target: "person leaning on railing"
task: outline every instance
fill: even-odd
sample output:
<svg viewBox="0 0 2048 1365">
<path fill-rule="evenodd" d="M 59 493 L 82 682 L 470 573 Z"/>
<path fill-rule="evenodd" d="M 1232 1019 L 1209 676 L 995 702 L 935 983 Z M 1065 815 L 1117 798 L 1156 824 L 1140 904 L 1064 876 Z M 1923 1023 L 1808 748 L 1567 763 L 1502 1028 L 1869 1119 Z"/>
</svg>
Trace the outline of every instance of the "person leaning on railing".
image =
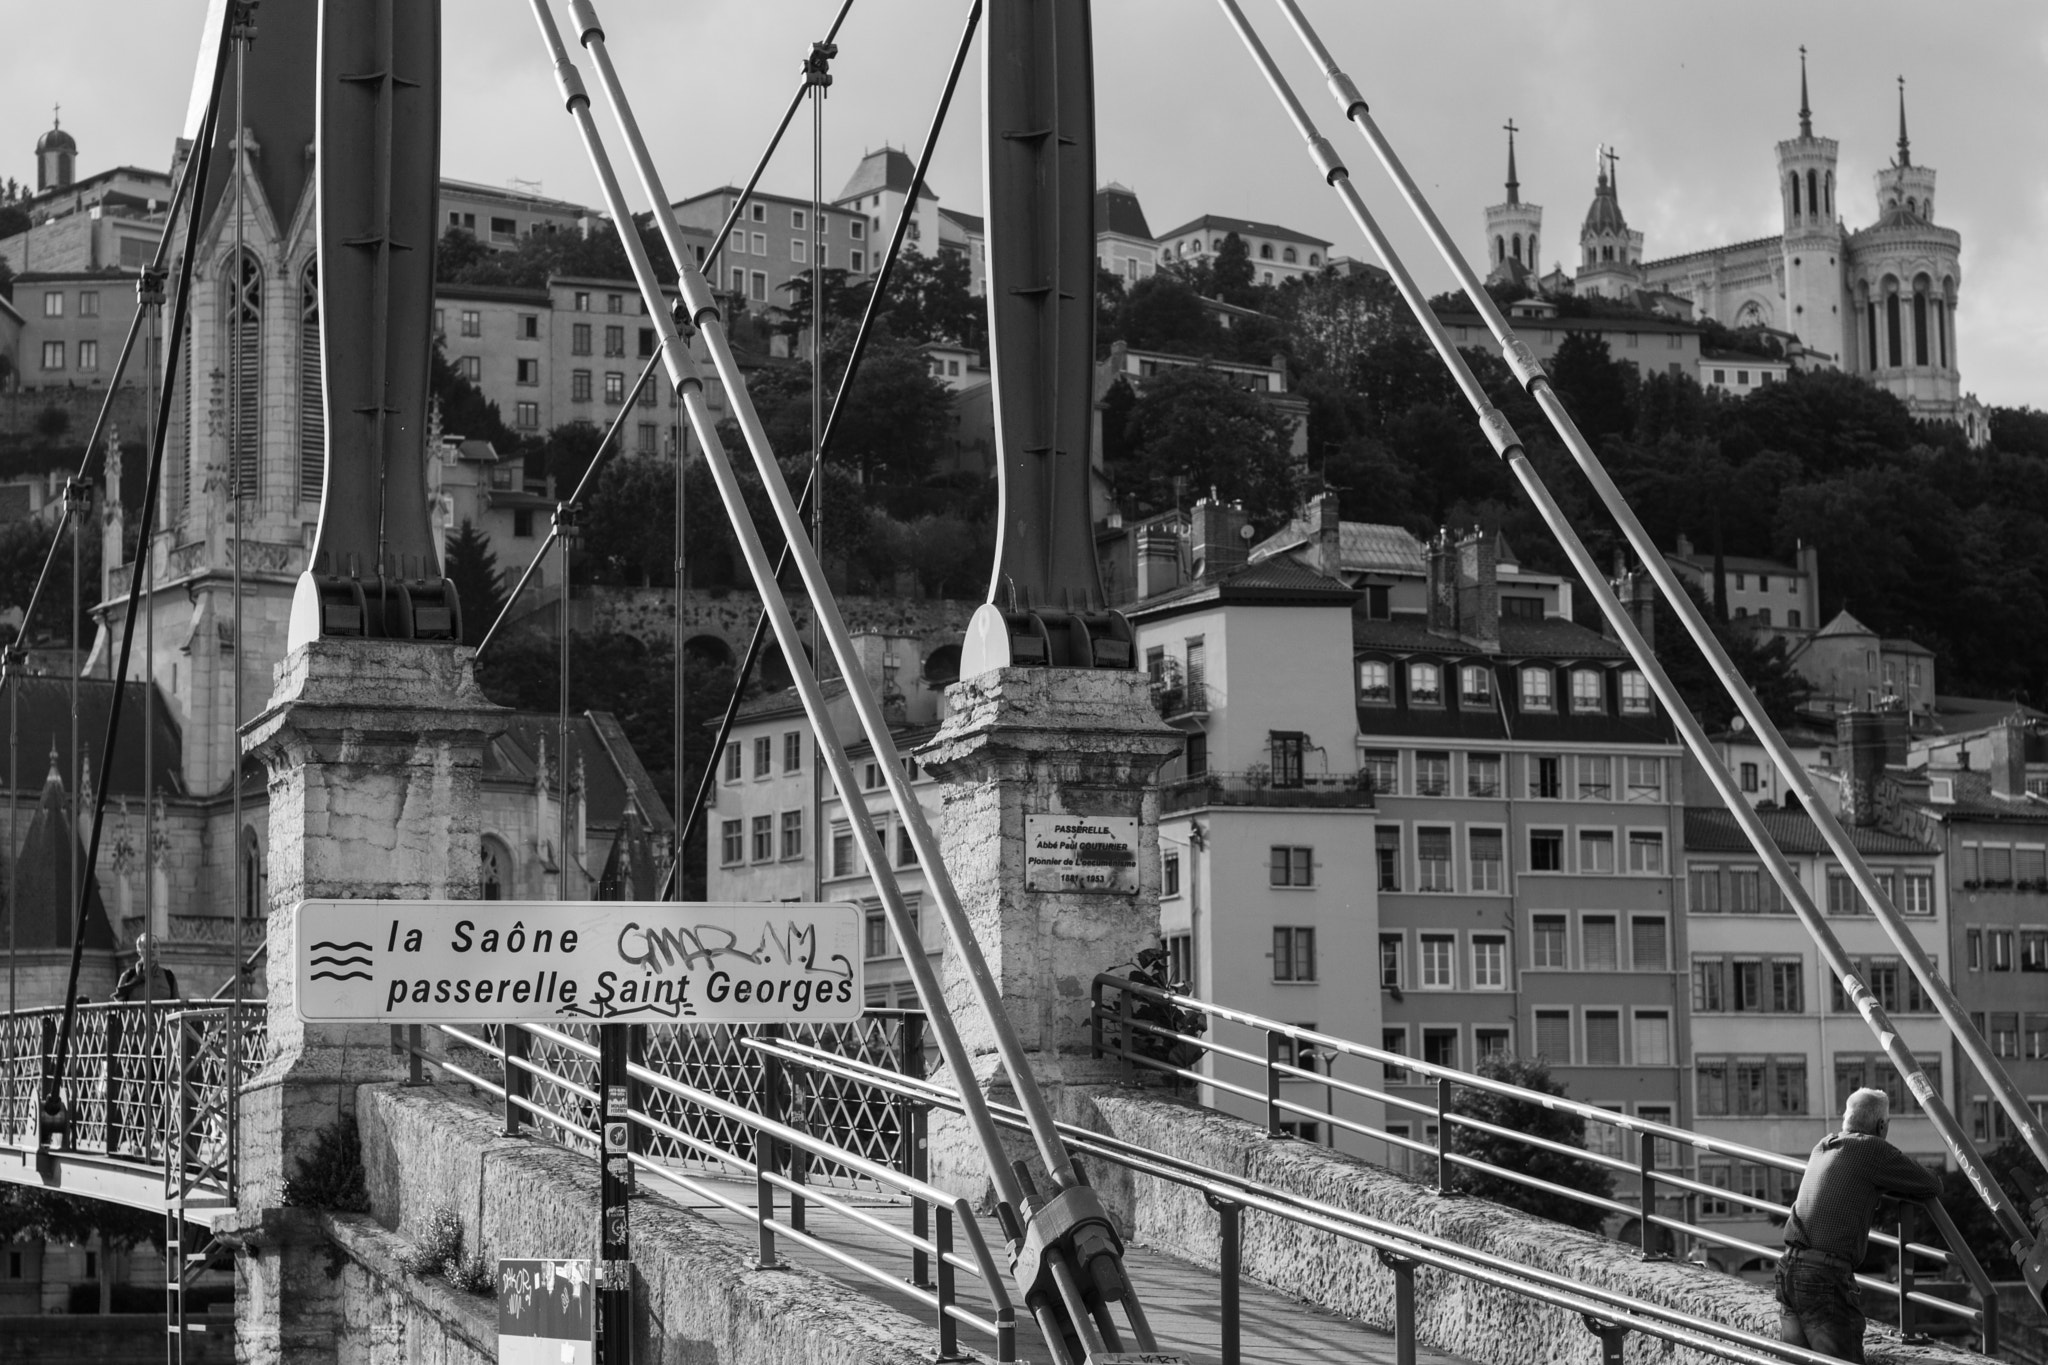
<svg viewBox="0 0 2048 1365">
<path fill-rule="evenodd" d="M 1889 1100 L 1883 1091 L 1866 1088 L 1849 1095 L 1840 1132 L 1827 1136 L 1815 1147 L 1785 1228 L 1785 1253 L 1777 1268 L 1777 1296 L 1781 1309 L 1781 1340 L 1848 1361 L 1862 1362 L 1865 1319 L 1854 1274 L 1864 1258 L 1873 1221 L 1885 1197 L 1921 1201 L 1939 1194 L 1940 1178 L 1887 1142 Z"/>
<path fill-rule="evenodd" d="M 144 933 L 135 940 L 136 962 L 124 971 L 114 988 L 112 999 L 126 1003 L 139 1002 L 147 1004 L 179 999 L 176 976 L 159 962 L 156 940 Z"/>
</svg>

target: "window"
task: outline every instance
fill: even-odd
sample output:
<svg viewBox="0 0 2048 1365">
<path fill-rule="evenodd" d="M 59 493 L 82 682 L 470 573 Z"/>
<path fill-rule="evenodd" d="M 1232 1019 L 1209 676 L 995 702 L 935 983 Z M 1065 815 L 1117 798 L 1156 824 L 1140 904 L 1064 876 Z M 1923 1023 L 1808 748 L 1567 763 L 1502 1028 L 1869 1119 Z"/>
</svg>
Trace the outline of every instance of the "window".
<svg viewBox="0 0 2048 1365">
<path fill-rule="evenodd" d="M 1442 752 L 1418 752 L 1415 762 L 1416 781 L 1415 793 L 1420 796 L 1446 796 L 1449 790 L 1449 754 Z"/>
<path fill-rule="evenodd" d="M 751 822 L 752 846 L 752 859 L 756 862 L 763 862 L 772 860 L 774 856 L 774 817 L 767 815 L 758 815 L 753 817 Z"/>
<path fill-rule="evenodd" d="M 1205 686 L 1206 668 L 1206 655 L 1205 636 L 1188 637 L 1185 643 L 1185 664 L 1184 668 L 1186 683 L 1191 692 Z"/>
<path fill-rule="evenodd" d="M 749 205 L 751 221 L 765 223 L 766 219 L 766 206 L 757 202 Z"/>
<path fill-rule="evenodd" d="M 1611 873 L 1615 870 L 1614 853 L 1614 834 L 1610 831 L 1581 830 L 1578 838 L 1579 854 L 1578 870 L 1582 873 Z"/>
<path fill-rule="evenodd" d="M 772 772 L 773 744 L 772 737 L 763 735 L 754 738 L 752 748 L 752 776 L 756 778 L 766 777 Z"/>
<path fill-rule="evenodd" d="M 480 382 L 482 377 L 481 358 L 476 356 L 464 356 L 457 359 L 457 369 L 462 378 L 473 383 Z"/>
<path fill-rule="evenodd" d="M 1571 687 L 1572 709 L 1574 713 L 1596 713 L 1604 709 L 1604 692 L 1600 671 L 1588 669 L 1574 669 L 1571 674 Z"/>
<path fill-rule="evenodd" d="M 1504 890 L 1504 834 L 1498 830 L 1472 830 L 1467 833 L 1470 858 L 1469 889 L 1474 892 L 1498 892 Z"/>
<path fill-rule="evenodd" d="M 782 771 L 786 774 L 801 771 L 803 760 L 803 737 L 801 731 L 792 730 L 784 733 L 782 748 Z"/>
<path fill-rule="evenodd" d="M 881 913 L 870 913 L 866 918 L 866 934 L 863 957 L 870 960 L 891 956 L 889 928 L 885 916 Z"/>
<path fill-rule="evenodd" d="M 1368 660 L 1359 662 L 1359 692 L 1361 703 L 1391 704 L 1392 698 L 1389 665 L 1383 661 Z"/>
<path fill-rule="evenodd" d="M 47 318 L 60 318 L 64 316 L 64 295 L 58 291 L 45 292 L 43 299 L 43 316 Z"/>
<path fill-rule="evenodd" d="M 802 811 L 788 811 L 781 814 L 781 858 L 792 859 L 801 857 L 803 852 L 803 831 L 804 819 Z"/>
<path fill-rule="evenodd" d="M 1625 762 L 1626 797 L 1629 801 L 1660 802 L 1663 796 L 1662 777 L 1663 773 L 1662 760 L 1652 757 L 1629 757 Z"/>
<path fill-rule="evenodd" d="M 618 405 L 624 403 L 624 375 L 620 372 L 606 372 L 604 379 L 604 400 L 607 404 Z"/>
<path fill-rule="evenodd" d="M 1726 1009 L 1726 1001 L 1724 990 L 1724 963 L 1719 957 L 1702 957 L 1696 955 L 1692 961 L 1693 1010 L 1697 1013 L 1717 1013 Z"/>
<path fill-rule="evenodd" d="M 1316 980 L 1315 948 L 1315 930 L 1311 927 L 1276 927 L 1273 932 L 1273 980 L 1277 982 L 1312 982 Z"/>
<path fill-rule="evenodd" d="M 1668 924 L 1662 915 L 1636 915 L 1631 917 L 1631 969 L 1639 972 L 1652 971 L 1661 972 L 1669 969 Z"/>
<path fill-rule="evenodd" d="M 579 312 L 587 312 L 590 308 L 590 294 L 586 291 L 575 291 L 573 295 L 573 310 Z M 583 329 L 586 347 L 588 336 L 587 325 L 578 325 Z"/>
<path fill-rule="evenodd" d="M 1688 869 L 1688 908 L 1693 913 L 1719 913 L 1722 909 L 1722 879 L 1719 867 L 1694 865 Z"/>
<path fill-rule="evenodd" d="M 1300 846 L 1273 846 L 1270 851 L 1270 885 L 1307 887 L 1312 885 L 1312 848 Z"/>
<path fill-rule="evenodd" d="M 1521 708 L 1526 711 L 1548 711 L 1553 709 L 1552 688 L 1552 677 L 1549 668 L 1533 667 L 1523 667 L 1520 674 L 1521 694 Z"/>
<path fill-rule="evenodd" d="M 1179 983 L 1193 983 L 1195 978 L 1194 943 L 1192 933 L 1182 933 L 1167 936 L 1166 940 L 1169 962 L 1169 980 Z"/>
<path fill-rule="evenodd" d="M 900 823 L 896 827 L 895 858 L 897 867 L 913 867 L 917 865 L 917 855 L 909 826 Z"/>
<path fill-rule="evenodd" d="M 857 249 L 849 252 L 850 271 L 855 274 L 864 273 L 864 253 Z M 857 237 L 862 226 L 857 222 L 851 225 L 855 235 Z"/>
<path fill-rule="evenodd" d="M 519 339 L 538 340 L 538 314 L 520 314 L 517 319 L 517 335 Z"/>
<path fill-rule="evenodd" d="M 78 316 L 83 317 L 94 317 L 99 316 L 99 296 L 96 290 L 81 290 L 78 297 Z"/>
<path fill-rule="evenodd" d="M 1405 1027 L 1387 1027 L 1382 1030 L 1381 1051 L 1399 1056 L 1407 1056 L 1407 1031 Z M 1390 1084 L 1406 1083 L 1409 1079 L 1407 1069 L 1393 1061 L 1383 1061 L 1383 1082 Z"/>
<path fill-rule="evenodd" d="M 1435 706 L 1442 703 L 1440 668 L 1434 663 L 1415 662 L 1408 665 L 1409 700 L 1411 704 Z"/>
<path fill-rule="evenodd" d="M 724 758 L 724 781 L 729 783 L 739 781 L 743 771 L 742 749 L 739 742 L 733 741 L 726 746 Z"/>
<path fill-rule="evenodd" d="M 2010 972 L 2013 968 L 2013 956 L 2014 936 L 2012 930 L 1994 929 L 1987 932 L 1989 969 L 1994 972 Z"/>
<path fill-rule="evenodd" d="M 1968 970 L 1979 971 L 1983 969 L 1983 937 L 1981 929 L 1967 929 L 1965 937 Z"/>
<path fill-rule="evenodd" d="M 1270 732 L 1269 739 L 1270 771 L 1273 785 L 1277 788 L 1300 789 L 1303 785 L 1304 736 L 1298 732 Z"/>
<path fill-rule="evenodd" d="M 571 381 L 571 402 L 588 403 L 592 398 L 592 372 L 585 369 L 572 370 Z"/>
<path fill-rule="evenodd" d="M 1186 772 L 1189 777 L 1198 777 L 1207 773 L 1207 737 L 1204 731 L 1193 731 L 1188 734 L 1184 750 Z"/>
<path fill-rule="evenodd" d="M 1510 1054 L 1510 1036 L 1507 1029 L 1479 1027 L 1474 1030 L 1476 1060 L 1482 1063 L 1489 1061 L 1504 1061 Z"/>
<path fill-rule="evenodd" d="M 65 351 L 65 343 L 61 341 L 46 341 L 42 344 L 41 357 L 41 368 L 45 370 L 60 370 L 64 369 Z"/>
<path fill-rule="evenodd" d="M 1466 758 L 1467 784 L 1467 794 L 1472 797 L 1496 798 L 1501 795 L 1502 758 L 1498 755 L 1484 754 L 1471 754 Z"/>
<path fill-rule="evenodd" d="M 624 336 L 624 327 L 620 325 L 607 325 L 604 334 L 604 354 L 608 357 L 623 357 L 625 353 Z"/>
<path fill-rule="evenodd" d="M 862 775 L 862 790 L 878 790 L 884 786 L 883 769 L 879 763 L 870 761 L 864 764 Z"/>
<path fill-rule="evenodd" d="M 82 340 L 77 343 L 77 368 L 81 371 L 96 371 L 98 367 L 98 342 L 94 340 Z"/>
<path fill-rule="evenodd" d="M 749 277 L 749 293 L 752 300 L 757 301 L 765 301 L 767 286 L 767 274 L 762 271 L 751 271 Z M 760 236 L 756 233 L 756 245 L 760 245 Z"/>
<path fill-rule="evenodd" d="M 737 819 L 729 819 L 721 822 L 721 862 L 726 865 L 740 864 L 744 859 L 744 832 L 742 822 Z"/>
<path fill-rule="evenodd" d="M 1398 756 L 1394 751 L 1365 751 L 1362 759 L 1363 771 L 1370 782 L 1372 791 L 1381 794 L 1395 794 L 1398 790 Z"/>
<path fill-rule="evenodd" d="M 1536 968 L 1562 969 L 1567 967 L 1566 940 L 1566 918 L 1561 915 L 1535 915 L 1532 921 L 1532 966 Z"/>
<path fill-rule="evenodd" d="M 2048 970 L 2048 931 L 2037 929 L 2023 929 L 2019 935 L 2020 957 L 2020 971 L 2036 973 Z"/>
<path fill-rule="evenodd" d="M 1417 890 L 1428 892 L 1449 892 L 1455 889 L 1452 868 L 1452 833 L 1449 827 L 1422 827 L 1417 829 L 1417 855 L 1418 871 Z"/>
<path fill-rule="evenodd" d="M 1424 1028 L 1422 1032 L 1422 1061 L 1432 1065 L 1454 1069 L 1459 1065 L 1458 1048 L 1459 1029 L 1454 1028 Z"/>
<path fill-rule="evenodd" d="M 460 310 L 460 335 L 467 337 L 479 337 L 481 333 L 480 311 L 476 310 Z"/>
<path fill-rule="evenodd" d="M 1803 993 L 1804 964 L 1800 959 L 1781 959 L 1770 962 L 1770 1011 L 1778 1013 L 1804 1013 Z"/>
<path fill-rule="evenodd" d="M 1529 870 L 1533 872 L 1558 872 L 1563 870 L 1563 833 L 1558 830 L 1531 830 L 1529 837 L 1530 843 Z"/>
<path fill-rule="evenodd" d="M 513 513 L 513 533 L 516 538 L 533 538 L 533 511 L 529 509 L 515 509 Z"/>
<path fill-rule="evenodd" d="M 797 263 L 807 263 L 807 243 L 804 239 L 794 238 L 790 240 L 790 261 Z"/>
<path fill-rule="evenodd" d="M 623 312 L 623 299 L 621 294 L 607 294 L 606 301 L 606 311 L 611 314 L 619 314 Z"/>
<path fill-rule="evenodd" d="M 540 427 L 539 404 L 533 401 L 520 401 L 515 404 L 515 426 L 519 431 L 538 431 Z"/>
<path fill-rule="evenodd" d="M 1727 873 L 1727 888 L 1726 909 L 1736 913 L 1758 913 L 1766 908 L 1779 913 L 1790 911 L 1774 883 L 1769 886 L 1770 906 L 1764 904 L 1765 889 L 1761 872 L 1754 868 L 1736 868 Z"/>
<path fill-rule="evenodd" d="M 572 355 L 587 356 L 592 354 L 592 325 L 585 323 L 577 323 L 572 326 Z"/>
<path fill-rule="evenodd" d="M 852 831 L 847 824 L 837 823 L 832 827 L 831 842 L 831 868 L 833 877 L 846 877 L 855 873 L 855 847 Z"/>
<path fill-rule="evenodd" d="M 1578 761 L 1578 797 L 1583 800 L 1610 800 L 1613 794 L 1612 771 L 1612 761 L 1604 756 L 1581 756 Z"/>
<path fill-rule="evenodd" d="M 1426 934 L 1420 935 L 1421 972 L 1420 984 L 1423 989 L 1450 989 L 1455 987 L 1455 939 L 1452 935 Z"/>
<path fill-rule="evenodd" d="M 1728 1063 L 1724 1057 L 1695 1056 L 1696 1084 L 1696 1112 L 1702 1116 L 1719 1116 L 1729 1113 L 1728 1078 Z"/>
<path fill-rule="evenodd" d="M 516 361 L 516 384 L 524 386 L 537 386 L 539 382 L 539 360 L 531 358 L 521 358 Z"/>
<path fill-rule="evenodd" d="M 1631 873 L 1642 874 L 1661 874 L 1665 871 L 1664 836 L 1660 831 L 1630 831 L 1628 835 L 1628 868 Z"/>
<path fill-rule="evenodd" d="M 1397 827 L 1380 826 L 1375 830 L 1375 846 L 1378 876 L 1378 889 L 1382 891 L 1401 891 L 1401 830 Z"/>
<path fill-rule="evenodd" d="M 1672 1060 L 1670 1015 L 1663 1011 L 1638 1011 L 1633 1018 L 1633 1036 L 1634 1064 L 1638 1066 L 1669 1066 Z"/>
<path fill-rule="evenodd" d="M 1568 1010 L 1539 1010 L 1534 1012 L 1534 1018 L 1538 1056 L 1559 1065 L 1569 1065 L 1572 1059 L 1571 1036 L 1571 1017 Z"/>
<path fill-rule="evenodd" d="M 853 219 L 848 222 L 848 230 L 851 237 L 855 240 L 862 240 L 864 236 L 865 223 L 858 219 Z"/>
<path fill-rule="evenodd" d="M 1379 937 L 1379 970 L 1381 987 L 1397 989 L 1403 985 L 1402 963 L 1404 948 L 1404 937 L 1398 933 L 1382 933 Z"/>
<path fill-rule="evenodd" d="M 1530 759 L 1529 774 L 1529 796 L 1534 799 L 1559 799 L 1562 793 L 1561 772 L 1561 761 L 1555 756 L 1538 756 Z"/>
<path fill-rule="evenodd" d="M 639 328 L 637 339 L 638 356 L 643 359 L 653 356 L 655 352 L 657 339 L 655 329 L 651 328 Z"/>
<path fill-rule="evenodd" d="M 1460 700 L 1466 707 L 1486 707 L 1492 704 L 1492 675 L 1487 667 L 1475 665 L 1465 665 L 1460 668 Z"/>
<path fill-rule="evenodd" d="M 1621 1065 L 1621 1029 L 1619 1012 L 1612 1010 L 1588 1010 L 1585 1015 L 1586 1065 Z"/>
<path fill-rule="evenodd" d="M 1619 971 L 1618 934 L 1616 919 L 1610 915 L 1588 915 L 1581 922 L 1581 969 L 1588 971 Z"/>
<path fill-rule="evenodd" d="M 1750 793 L 1756 792 L 1760 789 L 1759 782 L 1759 768 L 1757 764 L 1752 762 L 1744 762 L 1740 764 L 1739 781 L 1741 790 Z"/>
<path fill-rule="evenodd" d="M 1168 852 L 1163 855 L 1162 866 L 1162 897 L 1174 897 L 1180 895 L 1180 858 L 1178 853 Z"/>
<path fill-rule="evenodd" d="M 1472 969 L 1471 984 L 1473 989 L 1506 989 L 1505 953 L 1507 940 L 1499 936 L 1475 936 L 1472 941 Z"/>
</svg>

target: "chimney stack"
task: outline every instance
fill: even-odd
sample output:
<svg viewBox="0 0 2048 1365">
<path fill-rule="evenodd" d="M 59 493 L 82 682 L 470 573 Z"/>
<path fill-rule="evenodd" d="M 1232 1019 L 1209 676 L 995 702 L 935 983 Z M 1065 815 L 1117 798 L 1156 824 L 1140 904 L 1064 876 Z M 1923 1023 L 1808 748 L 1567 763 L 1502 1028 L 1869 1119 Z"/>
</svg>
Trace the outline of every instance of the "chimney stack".
<svg viewBox="0 0 2048 1365">
<path fill-rule="evenodd" d="M 1451 538 L 1447 528 L 1440 528 L 1427 544 L 1427 628 L 1434 633 L 1453 635 L 1457 632 L 1457 601 Z"/>
<path fill-rule="evenodd" d="M 1338 499 L 1334 492 L 1324 491 L 1310 501 L 1306 518 L 1311 537 L 1310 558 L 1315 568 L 1326 577 L 1341 580 L 1341 526 Z"/>
<path fill-rule="evenodd" d="M 2024 717 L 2017 714 L 2006 718 L 1989 732 L 1990 756 L 1989 764 L 1991 792 L 1996 796 L 2008 800 L 2024 801 L 2026 791 L 2026 768 L 2027 724 Z"/>
<path fill-rule="evenodd" d="M 1500 607 L 1498 583 L 1498 535 L 1476 526 L 1456 542 L 1455 553 L 1457 628 L 1461 638 L 1490 652 L 1498 652 L 1500 645 Z"/>
<path fill-rule="evenodd" d="M 1170 524 L 1154 523 L 1135 528 L 1135 591 L 1140 601 L 1178 587 L 1181 581 L 1179 535 Z"/>
<path fill-rule="evenodd" d="M 1197 502 L 1192 513 L 1192 552 L 1198 580 L 1215 581 L 1247 563 L 1249 555 L 1248 519 L 1240 504 L 1225 504 L 1217 498 L 1212 490 L 1211 495 Z"/>
</svg>

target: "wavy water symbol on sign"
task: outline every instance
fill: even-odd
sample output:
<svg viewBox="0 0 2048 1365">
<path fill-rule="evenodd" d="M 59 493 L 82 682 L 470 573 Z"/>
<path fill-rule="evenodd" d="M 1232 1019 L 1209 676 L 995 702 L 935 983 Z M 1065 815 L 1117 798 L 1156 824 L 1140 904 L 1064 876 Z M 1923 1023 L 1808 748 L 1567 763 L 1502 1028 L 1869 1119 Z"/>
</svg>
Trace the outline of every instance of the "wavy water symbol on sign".
<svg viewBox="0 0 2048 1365">
<path fill-rule="evenodd" d="M 310 944 L 308 964 L 311 969 L 308 980 L 327 979 L 341 981 L 352 979 L 372 980 L 371 972 L 362 969 L 373 965 L 374 959 L 368 955 L 373 949 L 371 943 L 354 941 L 345 943 L 323 941 Z"/>
</svg>

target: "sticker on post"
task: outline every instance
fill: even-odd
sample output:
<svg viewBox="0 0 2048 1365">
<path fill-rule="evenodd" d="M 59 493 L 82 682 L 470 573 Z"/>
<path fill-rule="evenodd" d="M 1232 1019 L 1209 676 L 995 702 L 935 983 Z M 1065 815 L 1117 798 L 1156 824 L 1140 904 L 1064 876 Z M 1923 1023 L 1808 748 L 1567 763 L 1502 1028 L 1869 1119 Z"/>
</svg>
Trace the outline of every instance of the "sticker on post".
<svg viewBox="0 0 2048 1365">
<path fill-rule="evenodd" d="M 1056 815 L 1050 814 L 1026 816 L 1026 890 L 1134 894 L 1138 891 L 1138 822 L 1136 817 Z"/>
<path fill-rule="evenodd" d="M 295 1005 L 301 1020 L 326 1023 L 573 1022 L 779 1023 L 855 1021 L 864 1010 L 862 916 L 855 905 L 753 904 L 703 905 L 635 902 L 311 901 L 295 907 Z M 625 1109 L 623 1088 L 611 1107 Z"/>
</svg>

